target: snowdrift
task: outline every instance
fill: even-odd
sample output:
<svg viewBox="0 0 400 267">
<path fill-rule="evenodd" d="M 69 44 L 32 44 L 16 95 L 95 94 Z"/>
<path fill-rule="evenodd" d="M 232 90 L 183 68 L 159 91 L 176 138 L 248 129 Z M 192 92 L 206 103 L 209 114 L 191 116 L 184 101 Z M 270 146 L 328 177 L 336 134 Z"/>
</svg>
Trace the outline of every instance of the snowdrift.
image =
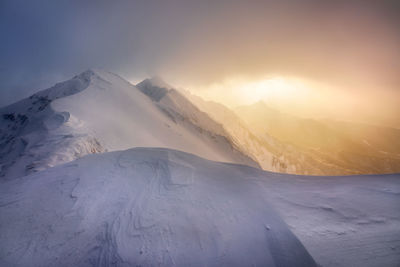
<svg viewBox="0 0 400 267">
<path fill-rule="evenodd" d="M 90 155 L 72 162 L 30 175 L 3 182 L 0 188 L 0 223 L 1 229 L 0 248 L 0 266 L 239 266 L 316 266 L 314 261 L 300 242 L 268 203 L 260 176 L 251 176 L 260 172 L 249 167 L 213 162 L 182 152 L 165 149 L 137 148 L 129 150 Z"/>
</svg>

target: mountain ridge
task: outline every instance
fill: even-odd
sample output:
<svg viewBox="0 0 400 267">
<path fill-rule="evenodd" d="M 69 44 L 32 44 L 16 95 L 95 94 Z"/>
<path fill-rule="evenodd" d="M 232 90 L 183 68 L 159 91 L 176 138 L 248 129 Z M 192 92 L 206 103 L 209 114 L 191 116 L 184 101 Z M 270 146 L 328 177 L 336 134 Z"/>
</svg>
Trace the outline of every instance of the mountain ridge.
<svg viewBox="0 0 400 267">
<path fill-rule="evenodd" d="M 174 91 L 159 103 L 155 103 L 139 89 L 117 75 L 101 70 L 87 70 L 71 79 L 39 92 L 27 98 L 0 109 L 1 118 L 0 125 L 0 161 L 1 167 L 0 176 L 16 177 L 72 160 L 87 154 L 123 149 L 138 146 L 168 147 L 196 153 L 215 160 L 248 164 L 252 166 L 259 166 L 256 162 L 242 152 L 230 141 L 229 136 L 207 114 L 202 114 L 179 94 Z M 193 114 L 186 114 L 185 107 Z"/>
</svg>

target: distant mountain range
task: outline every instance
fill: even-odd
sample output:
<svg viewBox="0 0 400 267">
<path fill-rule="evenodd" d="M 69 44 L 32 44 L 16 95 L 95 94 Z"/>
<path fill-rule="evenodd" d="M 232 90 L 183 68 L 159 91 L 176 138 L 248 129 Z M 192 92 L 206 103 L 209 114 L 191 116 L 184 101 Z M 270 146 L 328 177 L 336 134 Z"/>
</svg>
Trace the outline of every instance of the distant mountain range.
<svg viewBox="0 0 400 267">
<path fill-rule="evenodd" d="M 240 107 L 235 110 L 238 115 L 244 120 L 252 131 L 260 138 L 265 138 L 269 139 L 272 136 L 281 142 L 292 146 L 298 151 L 310 158 L 317 160 L 321 166 L 320 170 L 311 174 L 325 174 L 329 175 L 360 174 L 393 173 L 400 172 L 400 130 L 391 128 L 375 126 L 352 122 L 347 122 L 324 119 L 307 119 L 281 113 L 269 107 L 263 102 L 259 102 L 253 105 Z"/>
</svg>

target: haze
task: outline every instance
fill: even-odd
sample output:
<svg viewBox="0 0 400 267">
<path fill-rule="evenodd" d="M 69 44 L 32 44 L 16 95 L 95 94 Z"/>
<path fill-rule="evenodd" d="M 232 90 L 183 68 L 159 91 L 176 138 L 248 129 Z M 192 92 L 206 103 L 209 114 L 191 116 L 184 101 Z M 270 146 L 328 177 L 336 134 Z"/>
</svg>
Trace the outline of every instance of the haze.
<svg viewBox="0 0 400 267">
<path fill-rule="evenodd" d="M 0 105 L 5 105 L 69 77 L 87 68 L 100 67 L 122 75 L 132 81 L 138 81 L 148 76 L 159 75 L 172 85 L 189 90 L 208 99 L 218 101 L 232 107 L 263 100 L 285 112 L 306 116 L 327 117 L 400 127 L 400 30 L 399 1 L 311 1 L 84 1 L 0 1 L 0 32 L 2 39 L 0 46 Z"/>
</svg>

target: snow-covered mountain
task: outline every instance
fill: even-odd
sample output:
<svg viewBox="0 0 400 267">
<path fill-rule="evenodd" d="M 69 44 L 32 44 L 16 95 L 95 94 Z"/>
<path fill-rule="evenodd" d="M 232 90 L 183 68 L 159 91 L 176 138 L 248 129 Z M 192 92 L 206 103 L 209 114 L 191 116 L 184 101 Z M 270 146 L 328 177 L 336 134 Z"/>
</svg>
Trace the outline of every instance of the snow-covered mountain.
<svg viewBox="0 0 400 267">
<path fill-rule="evenodd" d="M 0 191 L 0 266 L 211 266 L 272 266 L 289 267 L 316 266 L 313 257 L 320 266 L 366 266 L 396 266 L 400 261 L 400 209 L 400 175 L 330 177 L 304 176 L 271 173 L 246 166 L 209 161 L 187 153 L 166 149 L 136 148 L 130 150 L 88 155 L 78 160 L 23 177 L 1 182 Z"/>
<path fill-rule="evenodd" d="M 314 259 L 323 266 L 395 266 L 399 263 L 400 234 L 400 175 L 326 177 L 290 175 L 262 171 L 259 167 L 273 171 L 303 173 L 339 173 L 349 168 L 357 172 L 376 158 L 378 167 L 395 159 L 399 148 L 397 130 L 380 131 L 369 127 L 364 139 L 358 140 L 360 127 L 339 122 L 328 122 L 338 130 L 331 133 L 319 123 L 294 119 L 295 124 L 284 125 L 289 121 L 275 114 L 278 121 L 258 128 L 220 104 L 205 101 L 185 92 L 178 91 L 158 78 L 147 79 L 134 86 L 117 75 L 101 70 L 89 70 L 0 110 L 0 266 L 261 266 L 316 266 Z M 338 146 L 344 150 L 330 156 L 327 149 Z M 280 140 L 274 131 L 282 131 L 281 137 L 294 138 Z M 295 139 L 289 131 L 298 131 Z M 346 154 L 349 148 L 357 155 Z"/>
<path fill-rule="evenodd" d="M 10 178 L 24 175 L 33 171 L 38 171 L 65 162 L 70 161 L 81 156 L 91 153 L 105 152 L 105 148 L 100 144 L 98 140 L 83 122 L 78 117 L 71 115 L 70 111 L 62 110 L 57 110 L 54 106 L 59 99 L 79 93 L 88 88 L 94 74 L 91 70 L 79 75 L 68 81 L 60 83 L 51 88 L 44 90 L 18 102 L 0 109 L 0 176 Z"/>
<path fill-rule="evenodd" d="M 241 107 L 235 112 L 218 103 L 204 100 L 183 90 L 177 90 L 157 77 L 145 80 L 135 86 L 117 75 L 101 70 L 89 70 L 75 77 L 6 107 L 0 108 L 0 176 L 11 178 L 27 174 L 73 160 L 87 154 L 126 149 L 133 147 L 163 147 L 176 149 L 196 154 L 212 160 L 245 164 L 262 168 L 266 170 L 286 173 L 324 175 L 360 174 L 369 173 L 391 173 L 400 171 L 400 130 L 338 122 L 304 119 L 277 112 L 261 102 L 248 106 Z"/>
<path fill-rule="evenodd" d="M 352 122 L 344 122 L 322 119 L 309 119 L 297 117 L 289 114 L 285 114 L 273 109 L 261 101 L 251 105 L 239 107 L 235 111 L 247 124 L 249 129 L 259 138 L 269 140 L 272 136 L 281 143 L 288 144 L 301 154 L 305 160 L 313 163 L 317 168 L 310 168 L 310 174 L 336 175 L 394 173 L 400 172 L 400 130 L 391 128 L 375 126 Z"/>
<path fill-rule="evenodd" d="M 217 147 L 219 152 L 224 154 L 225 161 L 243 163 L 250 166 L 260 166 L 257 160 L 252 158 L 251 154 L 247 153 L 245 148 L 236 142 L 233 136 L 224 128 L 222 124 L 213 119 L 210 114 L 203 112 L 186 97 L 182 93 L 168 85 L 158 78 L 153 79 L 147 79 L 136 85 L 136 86 L 154 102 L 158 108 L 176 123 L 185 127 L 196 135 L 200 132 L 203 141 L 208 142 L 212 139 L 212 146 Z"/>
<path fill-rule="evenodd" d="M 258 163 L 245 154 L 232 142 L 228 133 L 206 114 L 200 111 L 176 90 L 169 89 L 157 96 L 151 89 L 156 87 L 155 80 L 146 80 L 137 88 L 117 75 L 101 70 L 89 70 L 69 80 L 58 84 L 53 87 L 39 92 L 26 99 L 0 109 L 0 175 L 9 178 L 20 176 L 73 160 L 87 154 L 124 149 L 140 146 L 145 147 L 164 147 L 177 149 L 193 153 L 213 160 L 240 163 L 258 167 Z"/>
<path fill-rule="evenodd" d="M 196 96 L 185 90 L 181 90 L 185 95 L 202 110 L 210 115 L 213 119 L 222 124 L 225 129 L 232 137 L 234 141 L 244 151 L 258 162 L 264 170 L 286 173 L 299 174 L 335 174 L 335 172 L 332 173 L 332 166 L 328 164 L 322 164 L 318 158 L 314 158 L 296 147 L 287 142 L 283 142 L 270 134 L 263 128 L 262 134 L 258 131 L 252 128 L 252 120 L 249 121 L 251 126 L 247 124 L 247 117 L 242 118 L 230 109 L 219 103 L 204 100 L 200 97 Z M 269 122 L 257 121 L 263 126 Z M 256 116 L 256 114 L 251 115 Z"/>
</svg>

